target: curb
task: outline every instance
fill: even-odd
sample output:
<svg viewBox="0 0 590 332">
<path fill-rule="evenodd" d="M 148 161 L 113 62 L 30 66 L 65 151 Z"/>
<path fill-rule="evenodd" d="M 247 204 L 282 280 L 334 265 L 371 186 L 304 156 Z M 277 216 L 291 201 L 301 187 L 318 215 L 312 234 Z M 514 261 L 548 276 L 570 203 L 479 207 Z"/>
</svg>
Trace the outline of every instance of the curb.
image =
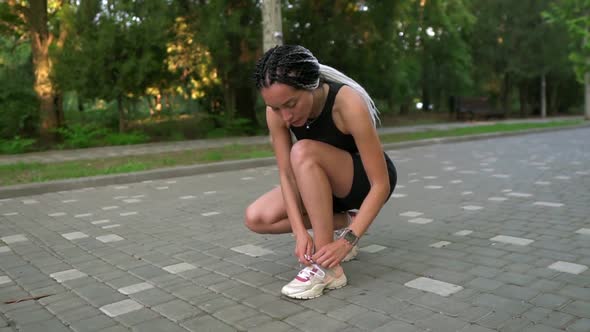
<svg viewBox="0 0 590 332">
<path fill-rule="evenodd" d="M 100 186 L 132 183 L 137 182 L 203 174 L 230 171 L 275 165 L 275 157 L 229 161 L 214 163 L 174 167 L 129 173 L 87 177 L 72 179 L 0 187 L 0 199 L 42 194 L 46 193 Z M 586 128 L 590 128 L 590 124 L 554 128 L 539 128 L 522 131 L 468 135 L 456 137 L 436 138 L 395 143 L 383 143 L 384 150 L 394 150 L 438 144 L 443 144 L 491 139 L 493 138 L 519 136 L 541 133 Z"/>
</svg>

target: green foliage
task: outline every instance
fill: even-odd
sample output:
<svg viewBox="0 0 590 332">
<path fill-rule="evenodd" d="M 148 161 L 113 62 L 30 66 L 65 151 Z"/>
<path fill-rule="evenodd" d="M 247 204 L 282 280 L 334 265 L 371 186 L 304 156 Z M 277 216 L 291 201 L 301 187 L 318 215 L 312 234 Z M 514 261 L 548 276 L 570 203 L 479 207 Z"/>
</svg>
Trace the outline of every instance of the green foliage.
<svg viewBox="0 0 590 332">
<path fill-rule="evenodd" d="M 30 46 L 19 44 L 14 39 L 0 37 L 0 138 L 8 138 L 18 135 L 26 135 L 35 132 L 38 109 L 38 103 L 35 93 L 32 88 L 33 82 L 32 67 L 30 61 Z"/>
<path fill-rule="evenodd" d="M 33 150 L 33 147 L 36 141 L 34 139 L 26 138 L 22 138 L 16 135 L 14 138 L 7 140 L 0 139 L 0 153 L 5 154 L 18 154 L 31 151 Z"/>
<path fill-rule="evenodd" d="M 91 124 L 73 124 L 67 127 L 59 128 L 56 131 L 63 137 L 63 147 L 68 148 L 85 148 L 98 145 L 99 139 L 110 133 L 107 129 Z"/>
<path fill-rule="evenodd" d="M 118 133 L 102 127 L 91 124 L 74 124 L 67 127 L 57 129 L 57 132 L 63 137 L 63 143 L 60 145 L 64 148 L 83 148 L 108 145 L 124 145 L 144 143 L 148 141 L 149 137 L 145 133 L 137 132 Z"/>
<path fill-rule="evenodd" d="M 570 42 L 569 47 L 569 58 L 573 64 L 579 81 L 584 83 L 584 74 L 590 72 L 590 0 L 564 0 L 557 3 L 553 3 L 549 9 L 543 12 L 543 16 L 548 22 L 558 26 L 562 26 L 566 28 L 568 33 Z"/>
<path fill-rule="evenodd" d="M 257 133 L 255 128 L 252 123 L 249 119 L 241 118 L 233 118 L 229 119 L 222 117 L 218 116 L 214 116 L 215 121 L 221 125 L 207 132 L 207 138 L 220 138 L 232 136 L 239 136 L 244 135 L 253 134 Z"/>
<path fill-rule="evenodd" d="M 108 6 L 102 7 L 102 2 L 97 0 L 82 1 L 73 18 L 73 27 L 79 33 L 69 38 L 62 51 L 56 52 L 55 79 L 63 90 L 76 90 L 84 99 L 125 100 L 143 96 L 150 85 L 156 85 L 167 73 L 164 63 L 169 32 L 173 21 L 169 14 L 168 2 L 164 0 L 143 1 L 140 5 L 127 1 L 111 1 Z M 126 105 L 118 103 L 120 121 L 124 122 L 126 110 L 122 108 Z"/>
</svg>

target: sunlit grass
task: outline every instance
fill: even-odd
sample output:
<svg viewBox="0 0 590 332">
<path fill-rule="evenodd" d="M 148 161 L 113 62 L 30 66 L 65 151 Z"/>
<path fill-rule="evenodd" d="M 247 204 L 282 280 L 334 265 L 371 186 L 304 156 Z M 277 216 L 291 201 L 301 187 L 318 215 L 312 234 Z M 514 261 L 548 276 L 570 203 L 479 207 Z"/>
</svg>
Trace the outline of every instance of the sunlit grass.
<svg viewBox="0 0 590 332">
<path fill-rule="evenodd" d="M 101 175 L 127 173 L 167 167 L 200 164 L 223 161 L 268 157 L 274 156 L 270 144 L 254 145 L 242 145 L 236 144 L 219 148 L 190 150 L 134 156 L 118 157 L 78 161 L 51 163 L 18 163 L 6 165 L 0 165 L 0 186 L 64 179 Z M 429 130 L 420 132 L 408 133 L 386 134 L 381 136 L 382 143 L 391 143 L 424 139 L 461 136 L 502 132 L 509 132 L 540 128 L 565 127 L 583 124 L 584 120 L 567 120 L 542 123 L 520 123 L 485 125 L 476 125 L 468 127 L 445 130 Z"/>
</svg>

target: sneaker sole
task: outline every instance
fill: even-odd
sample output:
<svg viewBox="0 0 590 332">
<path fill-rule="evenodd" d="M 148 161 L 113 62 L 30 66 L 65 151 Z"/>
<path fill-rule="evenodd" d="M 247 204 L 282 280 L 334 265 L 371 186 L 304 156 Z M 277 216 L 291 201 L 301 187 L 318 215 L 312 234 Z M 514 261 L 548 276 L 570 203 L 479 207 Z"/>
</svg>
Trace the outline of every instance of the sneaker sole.
<svg viewBox="0 0 590 332">
<path fill-rule="evenodd" d="M 355 259 L 358 254 L 358 245 L 355 245 L 351 250 L 344 258 L 342 261 L 343 262 L 348 262 L 354 259 Z"/>
<path fill-rule="evenodd" d="M 316 298 L 324 294 L 323 293 L 324 289 L 332 290 L 341 288 L 347 285 L 347 277 L 340 281 L 336 280 L 331 284 L 321 285 L 316 285 L 311 289 L 300 293 L 294 294 L 289 294 L 281 293 L 290 298 L 306 300 Z"/>
</svg>

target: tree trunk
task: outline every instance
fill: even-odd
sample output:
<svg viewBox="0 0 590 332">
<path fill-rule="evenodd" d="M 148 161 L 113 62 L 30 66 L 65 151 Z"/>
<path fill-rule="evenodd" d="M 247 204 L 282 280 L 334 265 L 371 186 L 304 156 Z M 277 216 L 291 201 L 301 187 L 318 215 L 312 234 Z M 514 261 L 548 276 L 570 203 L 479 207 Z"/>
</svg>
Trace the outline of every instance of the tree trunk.
<svg viewBox="0 0 590 332">
<path fill-rule="evenodd" d="M 506 115 L 507 116 L 508 116 L 511 110 L 510 105 L 510 100 L 511 82 L 510 77 L 508 73 L 505 73 L 504 76 L 502 94 L 501 101 L 502 107 Z"/>
<path fill-rule="evenodd" d="M 551 82 L 549 92 L 550 90 L 548 101 L 548 114 L 554 114 L 558 113 L 558 85 L 557 80 L 552 80 Z"/>
<path fill-rule="evenodd" d="M 123 102 L 123 98 L 120 94 L 117 98 L 117 103 L 119 118 L 119 131 L 120 133 L 124 133 L 126 129 L 126 120 L 124 107 Z"/>
<path fill-rule="evenodd" d="M 407 115 L 409 113 L 409 109 L 410 109 L 409 103 L 403 103 L 400 105 L 400 109 L 399 114 L 402 115 Z"/>
<path fill-rule="evenodd" d="M 547 107 L 546 88 L 546 78 L 545 74 L 543 74 L 541 80 L 541 117 L 546 119 L 547 115 Z"/>
<path fill-rule="evenodd" d="M 262 3 L 263 33 L 263 51 L 265 52 L 274 46 L 283 44 L 282 24 L 281 9 L 281 0 L 263 0 Z"/>
<path fill-rule="evenodd" d="M 526 83 L 523 83 L 519 84 L 519 102 L 520 116 L 521 118 L 525 118 L 527 116 L 528 112 L 528 88 Z"/>
<path fill-rule="evenodd" d="M 48 21 L 47 14 L 47 0 L 31 0 L 30 5 L 28 18 L 29 22 L 31 44 L 34 69 L 34 89 L 38 97 L 40 104 L 40 110 L 39 114 L 40 118 L 40 140 L 42 145 L 49 145 L 55 142 L 55 130 L 58 125 L 58 118 L 55 106 L 55 88 L 50 78 L 52 64 L 49 55 L 49 47 L 52 41 L 52 36 L 49 34 L 47 25 Z"/>
<path fill-rule="evenodd" d="M 57 127 L 61 127 L 65 125 L 65 117 L 63 107 L 63 93 L 56 92 L 56 94 L 54 100 L 56 114 L 57 120 Z"/>
</svg>

